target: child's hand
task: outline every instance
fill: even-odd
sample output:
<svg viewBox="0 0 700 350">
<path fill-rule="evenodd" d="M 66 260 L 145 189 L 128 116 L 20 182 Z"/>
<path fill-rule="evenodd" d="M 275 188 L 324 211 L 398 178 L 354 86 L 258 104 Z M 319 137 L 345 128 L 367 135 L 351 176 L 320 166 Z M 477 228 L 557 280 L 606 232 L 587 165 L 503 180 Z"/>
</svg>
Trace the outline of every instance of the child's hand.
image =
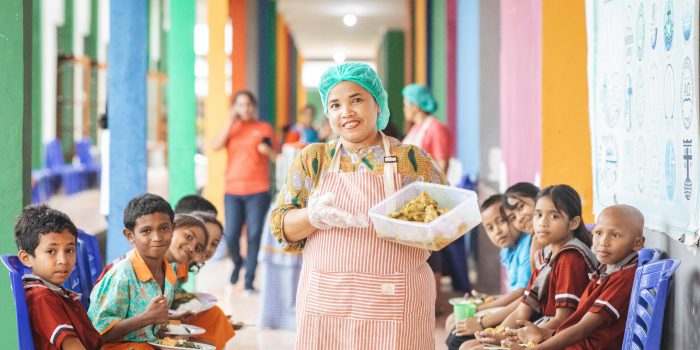
<svg viewBox="0 0 700 350">
<path fill-rule="evenodd" d="M 149 324 L 168 324 L 169 320 L 168 313 L 168 305 L 166 297 L 162 295 L 152 298 L 147 308 L 144 312 L 144 315 L 149 322 Z"/>
<path fill-rule="evenodd" d="M 476 317 L 471 317 L 464 320 L 462 320 L 456 323 L 455 335 L 460 337 L 473 335 L 477 332 L 482 330 L 482 328 L 477 321 Z"/>
<path fill-rule="evenodd" d="M 475 336 L 479 343 L 484 344 L 500 345 L 503 340 L 511 338 L 504 332 L 498 332 L 490 330 L 483 330 L 485 331 L 475 332 Z"/>
<path fill-rule="evenodd" d="M 551 336 L 551 331 L 537 326 L 528 321 L 523 320 L 519 320 L 516 322 L 524 327 L 517 330 L 517 335 L 521 343 L 527 343 L 531 342 L 535 344 L 540 344 Z"/>
<path fill-rule="evenodd" d="M 506 347 L 511 350 L 524 350 L 529 349 L 519 343 L 518 339 L 508 338 L 510 339 L 503 340 L 501 344 L 502 347 Z"/>
</svg>

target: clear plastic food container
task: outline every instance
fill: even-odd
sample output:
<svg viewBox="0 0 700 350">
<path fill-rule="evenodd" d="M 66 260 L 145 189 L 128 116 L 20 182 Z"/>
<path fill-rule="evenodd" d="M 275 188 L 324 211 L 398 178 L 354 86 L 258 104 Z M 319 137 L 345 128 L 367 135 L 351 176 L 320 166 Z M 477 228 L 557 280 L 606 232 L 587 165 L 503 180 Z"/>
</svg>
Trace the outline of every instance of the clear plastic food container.
<svg viewBox="0 0 700 350">
<path fill-rule="evenodd" d="M 440 250 L 482 222 L 476 192 L 454 187 L 421 182 L 413 182 L 376 205 L 369 210 L 369 216 L 373 223 L 377 234 L 380 238 L 415 247 L 436 251 Z M 387 216 L 392 213 L 400 210 L 410 201 L 420 195 L 422 191 L 426 191 L 431 197 L 437 201 L 439 208 L 448 208 L 451 210 L 428 223 L 413 222 L 394 219 Z"/>
</svg>

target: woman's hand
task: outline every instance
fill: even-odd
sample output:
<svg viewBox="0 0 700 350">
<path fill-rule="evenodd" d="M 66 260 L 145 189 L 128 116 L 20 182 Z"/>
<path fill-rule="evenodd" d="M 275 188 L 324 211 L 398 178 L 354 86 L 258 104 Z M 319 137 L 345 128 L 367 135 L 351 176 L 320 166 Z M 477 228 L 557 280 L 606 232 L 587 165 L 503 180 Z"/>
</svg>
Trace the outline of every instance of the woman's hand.
<svg viewBox="0 0 700 350">
<path fill-rule="evenodd" d="M 328 192 L 318 196 L 312 196 L 308 199 L 307 210 L 310 224 L 317 229 L 328 229 L 334 227 L 344 228 L 355 227 L 368 227 L 367 219 L 361 215 L 355 215 L 343 209 L 338 208 L 335 204 L 335 194 Z"/>
<path fill-rule="evenodd" d="M 274 152 L 274 151 L 271 147 L 264 143 L 261 143 L 257 145 L 257 148 L 258 152 L 266 156 L 271 157 Z"/>
</svg>

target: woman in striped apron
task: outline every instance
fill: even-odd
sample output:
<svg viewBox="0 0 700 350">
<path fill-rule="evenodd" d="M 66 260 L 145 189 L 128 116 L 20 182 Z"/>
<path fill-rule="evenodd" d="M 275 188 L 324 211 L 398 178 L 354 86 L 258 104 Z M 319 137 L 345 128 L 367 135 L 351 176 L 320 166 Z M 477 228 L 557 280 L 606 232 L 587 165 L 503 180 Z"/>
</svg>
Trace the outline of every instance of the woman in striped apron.
<svg viewBox="0 0 700 350">
<path fill-rule="evenodd" d="M 428 251 L 379 239 L 367 217 L 368 209 L 407 184 L 416 181 L 446 183 L 445 176 L 429 156 L 418 146 L 403 145 L 397 140 L 386 136 L 381 132 L 388 123 L 387 95 L 377 74 L 366 64 L 349 63 L 330 68 L 323 76 L 319 88 L 326 113 L 335 132 L 340 136 L 339 140 L 311 145 L 301 152 L 289 172 L 287 181 L 278 198 L 278 206 L 271 215 L 272 233 L 287 251 L 302 251 L 303 263 L 297 298 L 297 349 L 434 349 L 434 316 L 435 284 L 431 270 L 427 263 Z"/>
</svg>

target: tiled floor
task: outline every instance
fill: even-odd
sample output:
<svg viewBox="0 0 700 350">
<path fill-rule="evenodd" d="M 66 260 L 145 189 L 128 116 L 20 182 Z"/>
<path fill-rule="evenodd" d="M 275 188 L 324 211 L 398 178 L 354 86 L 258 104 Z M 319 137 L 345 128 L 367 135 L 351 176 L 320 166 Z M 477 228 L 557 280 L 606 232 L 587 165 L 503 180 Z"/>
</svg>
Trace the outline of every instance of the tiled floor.
<svg viewBox="0 0 700 350">
<path fill-rule="evenodd" d="M 256 325 L 260 299 L 260 295 L 246 296 L 243 292 L 242 282 L 232 287 L 227 281 L 233 266 L 228 258 L 223 259 L 209 262 L 197 276 L 197 290 L 211 293 L 217 296 L 219 300 L 219 306 L 228 314 L 233 315 L 234 321 L 242 321 L 246 324 L 228 344 L 226 349 L 247 350 L 273 350 L 294 349 L 295 333 L 290 331 L 274 330 L 259 330 Z M 446 335 L 444 328 L 445 313 L 437 319 L 435 335 L 436 343 L 436 350 L 446 349 L 444 342 Z M 447 292 L 448 287 L 443 280 L 443 290 L 446 295 L 445 300 L 454 293 Z M 442 310 L 449 310 L 449 304 L 444 304 Z M 257 275 L 260 276 L 260 269 Z"/>
</svg>

